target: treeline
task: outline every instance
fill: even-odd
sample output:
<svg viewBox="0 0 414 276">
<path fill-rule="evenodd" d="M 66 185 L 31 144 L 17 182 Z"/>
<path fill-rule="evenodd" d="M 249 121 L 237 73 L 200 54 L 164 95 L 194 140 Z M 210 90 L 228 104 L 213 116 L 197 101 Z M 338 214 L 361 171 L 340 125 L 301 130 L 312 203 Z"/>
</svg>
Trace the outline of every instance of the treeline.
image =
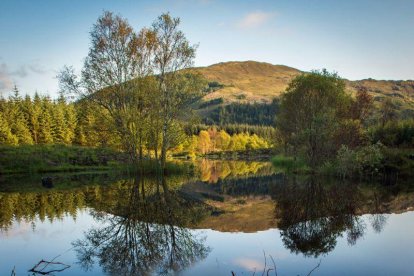
<svg viewBox="0 0 414 276">
<path fill-rule="evenodd" d="M 94 112 L 93 106 L 86 106 L 84 102 L 68 103 L 62 95 L 57 100 L 53 100 L 48 96 L 41 96 L 36 93 L 33 98 L 28 95 L 21 97 L 16 87 L 13 95 L 6 99 L 0 98 L 0 144 L 7 145 L 27 145 L 58 144 L 100 147 L 110 146 L 120 149 L 119 140 L 114 133 L 105 130 L 106 121 L 98 113 Z M 206 125 L 189 125 L 185 125 L 185 133 L 188 138 L 177 145 L 174 150 L 180 149 L 194 153 L 207 153 L 213 151 L 243 150 L 269 147 L 275 134 L 274 128 L 261 126 L 239 125 L 229 125 L 214 127 Z"/>
<path fill-rule="evenodd" d="M 9 97 L 8 99 L 0 98 L 0 144 L 16 145 L 29 144 L 27 145 L 38 144 L 50 144 L 55 143 L 70 144 L 74 143 L 79 138 L 78 115 L 73 104 L 67 104 L 62 97 L 55 101 L 51 100 L 49 96 L 40 96 L 36 93 L 33 99 L 27 95 L 23 98 L 19 95 L 17 88 L 15 88 L 14 95 Z"/>
<path fill-rule="evenodd" d="M 82 103 L 68 103 L 62 95 L 57 100 L 53 100 L 48 96 L 41 96 L 36 93 L 33 98 L 28 95 L 22 97 L 16 87 L 13 95 L 7 98 L 0 98 L 0 145 L 28 145 L 51 144 L 58 144 L 88 146 L 107 146 L 114 145 L 118 139 L 105 130 L 103 119 L 95 113 L 92 107 L 87 107 Z"/>
<path fill-rule="evenodd" d="M 42 222 L 59 220 L 66 216 L 76 218 L 79 211 L 85 208 L 93 208 L 99 211 L 114 211 L 113 206 L 128 206 L 131 197 L 127 195 L 133 190 L 135 179 L 120 179 L 118 175 L 103 174 L 87 175 L 84 174 L 80 175 L 73 175 L 54 178 L 56 188 L 45 191 L 44 188 L 33 191 L 23 189 L 17 192 L 0 192 L 0 232 L 9 229 L 12 225 L 14 220 L 18 222 L 24 221 L 34 223 L 38 220 Z M 157 180 L 153 178 L 146 177 L 144 186 L 148 198 L 154 194 Z M 181 176 L 169 176 L 167 180 L 170 186 L 177 187 L 183 184 L 186 179 Z M 25 185 L 20 183 L 16 184 L 13 178 L 12 182 L 14 187 L 21 187 Z M 29 182 L 31 188 L 37 186 L 26 179 L 25 183 Z M 69 189 L 64 187 L 72 187 Z"/>
<path fill-rule="evenodd" d="M 192 155 L 201 154 L 201 155 L 213 152 L 232 151 L 239 151 L 256 149 L 267 148 L 271 147 L 271 143 L 260 137 L 255 134 L 241 133 L 230 135 L 223 129 L 219 131 L 215 128 L 211 128 L 207 130 L 201 130 L 198 135 L 193 135 L 189 137 L 172 151 L 178 153 L 185 153 Z"/>
<path fill-rule="evenodd" d="M 213 126 L 204 124 L 189 124 L 184 127 L 185 135 L 199 135 L 200 131 L 209 129 L 214 128 L 218 131 L 223 130 L 230 135 L 240 134 L 243 133 L 247 133 L 251 135 L 255 134 L 269 142 L 273 141 L 276 135 L 276 130 L 274 127 L 268 126 L 255 125 L 241 124 L 217 125 Z"/>
<path fill-rule="evenodd" d="M 244 124 L 253 125 L 272 126 L 274 125 L 275 115 L 278 110 L 279 103 L 277 99 L 274 99 L 271 104 L 261 103 L 246 104 L 240 103 L 232 103 L 228 105 L 222 106 L 212 111 L 210 115 L 203 119 L 203 123 L 211 125 L 214 124 L 220 125 L 233 124 Z"/>
</svg>

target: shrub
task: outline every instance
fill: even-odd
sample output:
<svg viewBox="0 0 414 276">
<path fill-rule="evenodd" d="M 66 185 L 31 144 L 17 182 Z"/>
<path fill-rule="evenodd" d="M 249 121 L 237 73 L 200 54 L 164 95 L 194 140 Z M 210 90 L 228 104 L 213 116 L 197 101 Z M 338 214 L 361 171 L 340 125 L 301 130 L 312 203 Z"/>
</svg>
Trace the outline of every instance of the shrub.
<svg viewBox="0 0 414 276">
<path fill-rule="evenodd" d="M 362 147 L 356 150 L 349 149 L 347 146 L 343 145 L 337 153 L 336 162 L 336 173 L 343 178 L 347 177 L 351 177 L 357 174 L 362 174 L 367 173 L 373 175 L 379 172 L 383 165 L 383 159 L 384 159 L 382 151 L 383 145 L 379 143 L 375 144 Z"/>
<path fill-rule="evenodd" d="M 357 153 L 356 160 L 362 171 L 362 172 L 369 173 L 372 175 L 375 173 L 378 173 L 381 167 L 382 162 L 383 158 L 382 150 L 383 146 L 380 142 L 375 144 L 363 147 L 359 149 Z"/>
<path fill-rule="evenodd" d="M 336 166 L 336 170 L 339 175 L 344 178 L 347 177 L 352 176 L 356 171 L 357 173 L 360 169 L 360 165 L 357 161 L 357 154 L 354 150 L 350 149 L 345 145 L 342 145 L 338 152 L 337 151 Z"/>
</svg>

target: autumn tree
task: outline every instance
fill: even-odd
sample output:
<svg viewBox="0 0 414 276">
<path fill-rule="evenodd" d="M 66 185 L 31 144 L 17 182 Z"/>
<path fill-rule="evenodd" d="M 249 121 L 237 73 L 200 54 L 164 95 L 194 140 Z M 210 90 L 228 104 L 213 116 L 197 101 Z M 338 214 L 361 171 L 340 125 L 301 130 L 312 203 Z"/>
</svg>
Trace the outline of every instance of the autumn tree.
<svg viewBox="0 0 414 276">
<path fill-rule="evenodd" d="M 198 149 L 201 154 L 204 154 L 210 151 L 211 145 L 211 140 L 208 132 L 203 130 L 203 131 L 200 132 L 198 142 Z"/>
<path fill-rule="evenodd" d="M 174 135 L 173 126 L 177 124 L 179 120 L 191 113 L 189 110 L 190 105 L 198 96 L 196 92 L 201 90 L 200 78 L 191 74 L 186 73 L 182 70 L 191 66 L 195 57 L 196 47 L 190 44 L 183 32 L 179 29 L 180 19 L 171 17 L 168 13 L 161 15 L 153 24 L 151 30 L 154 35 L 155 40 L 154 51 L 154 71 L 157 75 L 158 87 L 160 94 L 161 132 L 161 152 L 160 161 L 162 169 L 165 168 L 167 152 L 173 145 L 171 140 Z"/>
<path fill-rule="evenodd" d="M 312 169 L 321 164 L 335 153 L 335 144 L 334 137 L 339 124 L 343 119 L 343 108 L 349 100 L 345 92 L 345 83 L 337 74 L 324 71 L 315 71 L 297 76 L 289 85 L 285 94 L 282 95 L 280 110 L 278 117 L 277 124 L 286 142 L 292 146 L 294 150 L 294 154 L 302 152 Z"/>
<path fill-rule="evenodd" d="M 136 161 L 142 158 L 142 151 L 146 112 L 150 109 L 145 98 L 148 92 L 149 79 L 152 74 L 151 60 L 152 34 L 145 29 L 138 33 L 133 30 L 127 20 L 110 12 L 104 12 L 94 25 L 90 34 L 91 40 L 91 46 L 80 77 L 76 76 L 73 68 L 65 67 L 59 74 L 60 83 L 63 90 L 77 93 L 83 100 L 90 101 L 96 104 L 103 110 L 102 114 L 106 116 L 108 125 L 112 126 L 114 135 L 119 135 L 122 139 L 122 146 L 130 155 L 132 160 Z"/>
<path fill-rule="evenodd" d="M 230 140 L 231 142 L 231 137 L 226 131 L 222 130 L 218 133 L 218 134 L 216 138 L 216 147 L 221 150 L 224 151 L 228 149 L 229 148 Z"/>
</svg>

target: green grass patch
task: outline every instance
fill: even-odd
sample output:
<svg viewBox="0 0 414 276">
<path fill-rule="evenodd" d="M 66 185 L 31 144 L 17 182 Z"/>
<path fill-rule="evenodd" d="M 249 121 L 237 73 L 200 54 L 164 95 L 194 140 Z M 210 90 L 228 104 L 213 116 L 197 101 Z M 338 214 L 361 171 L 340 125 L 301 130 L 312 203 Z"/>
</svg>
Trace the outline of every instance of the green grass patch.
<svg viewBox="0 0 414 276">
<path fill-rule="evenodd" d="M 288 156 L 281 155 L 277 155 L 273 157 L 272 157 L 271 161 L 273 165 L 276 169 L 280 169 L 280 171 L 290 173 L 304 173 L 309 172 L 309 168 L 303 160 L 296 158 Z"/>
<path fill-rule="evenodd" d="M 127 173 L 157 174 L 161 172 L 160 168 L 157 162 L 153 160 L 143 160 L 141 164 L 135 165 L 130 163 L 127 155 L 121 152 L 111 149 L 105 148 L 96 148 L 76 146 L 58 145 L 37 145 L 33 146 L 25 145 L 19 146 L 0 146 L 0 174 L 13 174 L 20 173 L 31 174 L 51 172 L 67 172 L 90 171 L 98 171 L 115 170 Z M 166 174 L 191 174 L 194 168 L 189 162 L 177 162 L 171 161 L 166 163 Z"/>
<path fill-rule="evenodd" d="M 28 173 L 51 172 L 63 172 L 89 170 L 104 170 L 112 168 L 121 168 L 127 156 L 114 150 L 102 148 L 92 148 L 76 146 L 56 145 L 37 145 L 33 146 L 25 145 L 19 146 L 0 146 L 0 174 L 13 173 Z"/>
</svg>

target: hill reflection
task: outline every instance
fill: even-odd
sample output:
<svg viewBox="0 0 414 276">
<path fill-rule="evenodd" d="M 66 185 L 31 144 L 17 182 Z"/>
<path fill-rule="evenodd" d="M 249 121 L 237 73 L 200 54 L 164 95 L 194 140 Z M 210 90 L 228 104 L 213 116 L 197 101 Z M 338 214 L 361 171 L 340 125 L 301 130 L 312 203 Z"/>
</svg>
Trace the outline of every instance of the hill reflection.
<svg viewBox="0 0 414 276">
<path fill-rule="evenodd" d="M 202 161 L 198 168 L 201 176 L 149 177 L 136 177 L 117 175 L 93 175 L 54 177 L 54 188 L 43 188 L 40 183 L 21 180 L 21 186 L 11 182 L 0 184 L 0 231 L 7 231 L 16 222 L 28 222 L 36 229 L 35 221 L 54 221 L 69 216 L 76 220 L 79 211 L 87 209 L 98 223 L 87 232 L 84 237 L 74 242 L 79 258 L 86 269 L 91 266 L 93 260 L 97 260 L 109 274 L 143 273 L 149 270 L 178 271 L 205 257 L 210 249 L 204 245 L 203 238 L 195 235 L 193 229 L 209 229 L 232 232 L 254 232 L 271 228 L 279 228 L 282 241 L 291 252 L 315 257 L 333 251 L 339 237 L 346 236 L 349 245 L 354 245 L 370 229 L 379 233 L 387 226 L 387 213 L 398 213 L 412 210 L 414 205 L 414 186 L 402 182 L 392 186 L 384 186 L 379 183 L 367 183 L 347 182 L 307 176 L 288 176 L 273 173 L 267 163 L 210 162 Z M 361 218 L 362 214 L 369 214 L 368 221 Z"/>
</svg>

